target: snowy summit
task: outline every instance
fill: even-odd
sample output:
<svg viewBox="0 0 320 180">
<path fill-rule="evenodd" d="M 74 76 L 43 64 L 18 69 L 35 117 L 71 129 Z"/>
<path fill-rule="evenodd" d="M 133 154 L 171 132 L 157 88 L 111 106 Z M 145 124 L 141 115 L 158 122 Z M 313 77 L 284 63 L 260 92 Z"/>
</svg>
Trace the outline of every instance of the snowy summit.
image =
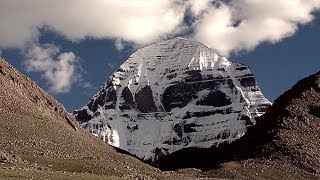
<svg viewBox="0 0 320 180">
<path fill-rule="evenodd" d="M 255 117 L 261 116 L 271 104 L 262 94 L 249 68 L 245 65 L 234 63 L 221 56 L 214 50 L 201 43 L 181 38 L 177 38 L 143 48 L 131 55 L 128 60 L 118 68 L 100 90 L 85 107 L 74 112 L 76 119 L 86 128 L 109 144 L 124 150 L 142 159 L 154 162 L 167 155 L 185 148 L 193 147 L 206 148 L 213 148 L 222 143 L 230 143 L 243 136 L 248 127 L 255 124 Z"/>
</svg>

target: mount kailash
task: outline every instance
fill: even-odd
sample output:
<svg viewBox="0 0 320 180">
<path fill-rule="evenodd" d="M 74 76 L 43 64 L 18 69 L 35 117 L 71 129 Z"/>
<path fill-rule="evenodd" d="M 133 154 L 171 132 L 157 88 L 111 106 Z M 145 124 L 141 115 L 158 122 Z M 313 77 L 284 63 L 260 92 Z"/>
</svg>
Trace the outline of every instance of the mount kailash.
<svg viewBox="0 0 320 180">
<path fill-rule="evenodd" d="M 255 124 L 255 118 L 262 115 L 271 104 L 262 94 L 250 69 L 245 65 L 232 62 L 220 55 L 214 50 L 201 43 L 181 38 L 176 38 L 140 49 L 133 54 L 112 74 L 108 80 L 86 105 L 81 109 L 74 112 L 74 116 L 85 128 L 111 145 L 126 151 L 142 159 L 153 162 L 158 160 L 167 155 L 185 148 L 215 148 L 221 144 L 233 142 L 243 136 L 249 127 Z"/>
</svg>

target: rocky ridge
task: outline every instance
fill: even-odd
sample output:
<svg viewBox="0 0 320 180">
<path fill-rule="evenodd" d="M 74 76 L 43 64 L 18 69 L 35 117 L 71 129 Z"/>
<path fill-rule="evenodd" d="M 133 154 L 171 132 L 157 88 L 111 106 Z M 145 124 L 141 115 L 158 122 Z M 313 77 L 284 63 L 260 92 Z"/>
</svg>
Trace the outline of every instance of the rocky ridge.
<svg viewBox="0 0 320 180">
<path fill-rule="evenodd" d="M 256 128 L 252 128 L 246 136 L 251 138 L 250 142 L 256 142 L 250 144 L 259 144 L 255 150 L 259 154 L 267 157 L 271 159 L 282 159 L 287 161 L 304 170 L 320 175 L 320 92 L 320 71 L 297 82 L 292 88 L 276 99 L 273 105 L 267 110 L 266 114 L 259 118 Z M 253 138 L 254 135 L 258 135 Z"/>
</svg>

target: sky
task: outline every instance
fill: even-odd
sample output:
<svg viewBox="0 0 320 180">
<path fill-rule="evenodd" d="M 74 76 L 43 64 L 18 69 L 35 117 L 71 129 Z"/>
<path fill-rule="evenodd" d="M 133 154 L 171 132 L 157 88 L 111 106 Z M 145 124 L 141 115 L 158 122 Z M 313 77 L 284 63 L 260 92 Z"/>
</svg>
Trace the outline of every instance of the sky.
<svg viewBox="0 0 320 180">
<path fill-rule="evenodd" d="M 106 81 L 111 74 L 136 50 L 151 44 L 179 36 L 204 43 L 232 61 L 248 65 L 255 75 L 259 86 L 266 97 L 271 101 L 275 99 L 302 78 L 320 70 L 320 0 L 201 0 L 67 0 L 30 0 L 26 1 L 16 0 L 0 0 L 0 56 L 4 58 L 15 67 L 35 81 L 42 88 L 58 99 L 66 108 L 70 112 L 85 105 Z"/>
</svg>

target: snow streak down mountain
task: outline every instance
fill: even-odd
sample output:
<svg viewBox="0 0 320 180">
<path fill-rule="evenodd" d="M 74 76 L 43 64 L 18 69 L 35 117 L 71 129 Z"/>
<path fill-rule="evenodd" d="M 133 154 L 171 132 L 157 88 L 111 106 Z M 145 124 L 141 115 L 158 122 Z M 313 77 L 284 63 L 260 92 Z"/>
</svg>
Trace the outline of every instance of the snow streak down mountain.
<svg viewBox="0 0 320 180">
<path fill-rule="evenodd" d="M 219 56 L 216 51 L 200 43 L 180 38 L 155 44 L 139 50 L 129 57 L 109 79 L 100 90 L 85 107 L 74 112 L 76 119 L 87 129 L 111 145 L 124 150 L 138 157 L 152 162 L 158 160 L 162 157 L 182 149 L 192 147 L 207 148 L 216 147 L 222 143 L 230 143 L 243 136 L 248 127 L 255 124 L 255 117 L 262 115 L 271 103 L 264 97 L 256 83 L 253 75 L 247 66 L 230 62 L 224 57 Z"/>
</svg>

